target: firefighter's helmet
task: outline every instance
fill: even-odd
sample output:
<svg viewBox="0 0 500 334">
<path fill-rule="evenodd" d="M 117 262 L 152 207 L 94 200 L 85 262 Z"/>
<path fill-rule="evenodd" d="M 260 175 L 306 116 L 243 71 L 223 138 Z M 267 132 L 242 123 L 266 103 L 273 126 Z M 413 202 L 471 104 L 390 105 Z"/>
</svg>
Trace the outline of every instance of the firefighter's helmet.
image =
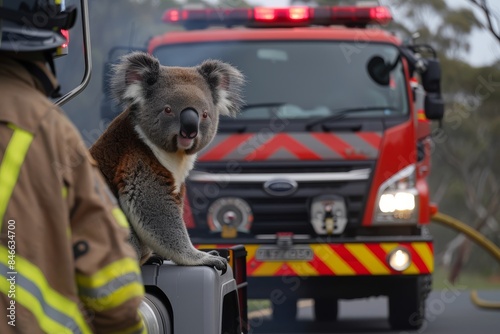
<svg viewBox="0 0 500 334">
<path fill-rule="evenodd" d="M 25 52 L 34 52 L 55 50 L 67 42 L 61 31 L 69 29 L 74 25 L 76 18 L 76 7 L 65 7 L 65 0 L 0 0 L 0 30 L 1 34 L 0 51 Z"/>
</svg>

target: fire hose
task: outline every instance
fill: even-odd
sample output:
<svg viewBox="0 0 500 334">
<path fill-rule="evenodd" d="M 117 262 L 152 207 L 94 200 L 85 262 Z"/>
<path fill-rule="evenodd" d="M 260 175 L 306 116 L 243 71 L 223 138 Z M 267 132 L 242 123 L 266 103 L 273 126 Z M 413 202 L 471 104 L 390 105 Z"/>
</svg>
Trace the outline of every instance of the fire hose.
<svg viewBox="0 0 500 334">
<path fill-rule="evenodd" d="M 437 212 L 431 217 L 432 221 L 436 222 L 456 230 L 464 234 L 473 241 L 477 244 L 482 247 L 486 250 L 500 263 L 500 248 L 492 242 L 479 232 L 466 224 L 454 218 L 439 212 Z M 481 308 L 492 309 L 500 309 L 500 303 L 483 300 L 478 297 L 477 291 L 472 291 L 470 296 L 473 303 L 477 306 Z"/>
</svg>

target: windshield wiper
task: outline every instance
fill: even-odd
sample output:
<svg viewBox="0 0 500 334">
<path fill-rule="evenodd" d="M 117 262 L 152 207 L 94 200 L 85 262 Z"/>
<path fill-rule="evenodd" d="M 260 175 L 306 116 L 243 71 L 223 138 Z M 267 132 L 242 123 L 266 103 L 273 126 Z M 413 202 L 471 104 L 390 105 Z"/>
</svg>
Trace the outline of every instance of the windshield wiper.
<svg viewBox="0 0 500 334">
<path fill-rule="evenodd" d="M 219 122 L 218 130 L 219 132 L 242 133 L 246 131 L 247 127 L 245 123 L 240 120 L 235 119 L 231 119 L 228 117 L 224 117 L 223 121 Z M 243 112 L 248 109 L 257 108 L 277 108 L 282 106 L 287 103 L 273 102 L 271 103 L 247 104 L 242 107 L 241 110 Z"/>
<path fill-rule="evenodd" d="M 311 130 L 315 126 L 322 123 L 334 120 L 342 119 L 348 114 L 352 112 L 375 111 L 386 111 L 384 110 L 394 111 L 398 109 L 391 106 L 373 106 L 371 107 L 365 107 L 347 108 L 332 110 L 332 114 L 318 119 L 314 119 L 305 125 L 306 130 Z"/>
<path fill-rule="evenodd" d="M 268 103 L 263 103 L 251 104 L 247 104 L 242 107 L 242 111 L 244 111 L 248 109 L 257 108 L 273 108 L 280 107 L 286 104 L 287 103 L 281 102 L 272 102 Z"/>
</svg>

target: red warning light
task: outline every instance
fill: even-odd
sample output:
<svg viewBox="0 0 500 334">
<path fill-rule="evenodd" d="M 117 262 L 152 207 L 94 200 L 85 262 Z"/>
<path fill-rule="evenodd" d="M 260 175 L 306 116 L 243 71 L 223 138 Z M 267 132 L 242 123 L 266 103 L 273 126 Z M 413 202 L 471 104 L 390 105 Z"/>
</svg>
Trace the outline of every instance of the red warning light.
<svg viewBox="0 0 500 334">
<path fill-rule="evenodd" d="M 164 22 L 173 23 L 179 22 L 180 18 L 180 11 L 177 9 L 173 9 L 171 10 L 167 10 L 164 14 L 162 19 Z"/>
<path fill-rule="evenodd" d="M 292 20 L 308 20 L 310 16 L 309 13 L 309 8 L 307 7 L 293 7 L 289 9 L 289 18 Z"/>
<path fill-rule="evenodd" d="M 372 20 L 377 22 L 381 24 L 385 24 L 389 23 L 392 19 L 392 15 L 390 11 L 387 7 L 380 6 L 376 7 L 370 8 L 370 17 Z"/>
<path fill-rule="evenodd" d="M 276 12 L 274 8 L 270 8 L 258 7 L 254 9 L 254 19 L 257 21 L 271 21 L 275 19 L 276 17 Z"/>
<path fill-rule="evenodd" d="M 69 31 L 64 29 L 61 29 L 61 33 L 66 40 L 66 42 L 60 46 L 63 48 L 67 48 L 69 43 Z"/>
</svg>

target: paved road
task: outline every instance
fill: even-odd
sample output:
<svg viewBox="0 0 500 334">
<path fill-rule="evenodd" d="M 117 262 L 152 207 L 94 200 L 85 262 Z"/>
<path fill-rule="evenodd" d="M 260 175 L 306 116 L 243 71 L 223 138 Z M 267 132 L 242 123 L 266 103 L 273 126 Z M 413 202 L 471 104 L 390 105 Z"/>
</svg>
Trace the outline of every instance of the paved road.
<svg viewBox="0 0 500 334">
<path fill-rule="evenodd" d="M 330 334 L 335 333 L 385 333 L 398 334 L 407 332 L 391 331 L 387 322 L 387 299 L 383 297 L 360 300 L 341 301 L 339 311 L 339 322 L 325 325 L 314 324 L 311 302 L 305 301 L 299 303 L 298 322 L 286 324 L 288 328 L 284 330 L 284 325 L 271 322 L 268 317 L 258 318 L 253 318 L 250 323 L 252 327 L 251 333 L 299 333 L 303 334 L 314 333 Z M 500 334 L 500 310 L 481 310 L 470 302 L 469 290 L 456 290 L 454 291 L 433 291 L 427 302 L 426 321 L 421 329 L 409 333 L 438 334 Z M 500 302 L 500 291 L 480 291 L 479 296 L 483 299 Z"/>
</svg>

